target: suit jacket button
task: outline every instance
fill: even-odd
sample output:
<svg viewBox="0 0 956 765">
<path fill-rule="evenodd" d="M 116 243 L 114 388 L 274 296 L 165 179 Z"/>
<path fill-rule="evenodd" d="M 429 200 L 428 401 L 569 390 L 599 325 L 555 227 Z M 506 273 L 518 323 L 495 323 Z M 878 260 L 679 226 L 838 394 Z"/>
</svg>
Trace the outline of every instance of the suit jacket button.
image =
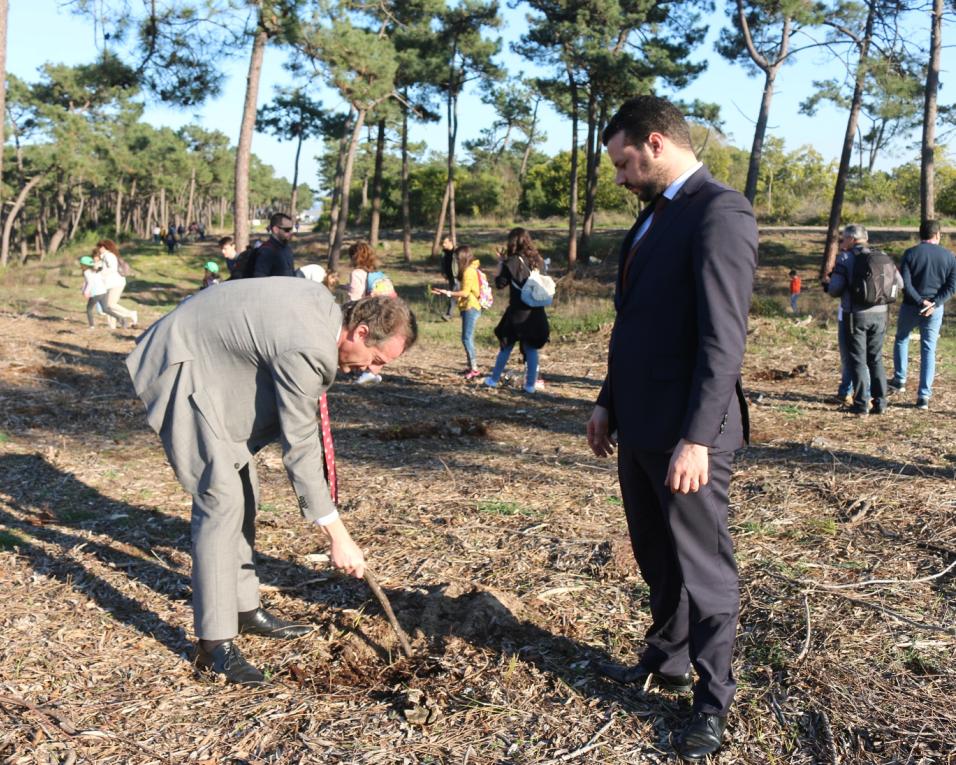
<svg viewBox="0 0 956 765">
<path fill-rule="evenodd" d="M 234 468 L 238 470 L 241 466 L 240 467 L 240 462 L 239 464 L 238 462 L 234 464 Z"/>
</svg>

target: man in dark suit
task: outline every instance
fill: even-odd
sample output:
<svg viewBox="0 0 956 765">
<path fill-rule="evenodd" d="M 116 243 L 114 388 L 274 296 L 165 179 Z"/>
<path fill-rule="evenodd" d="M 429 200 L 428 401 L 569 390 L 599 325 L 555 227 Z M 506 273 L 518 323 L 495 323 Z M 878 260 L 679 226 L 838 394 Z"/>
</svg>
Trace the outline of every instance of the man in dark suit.
<svg viewBox="0 0 956 765">
<path fill-rule="evenodd" d="M 677 692 L 692 689 L 691 664 L 697 672 L 691 721 L 674 742 L 680 756 L 699 761 L 719 748 L 736 686 L 731 665 L 739 605 L 737 572 L 728 525 L 728 493 L 733 453 L 747 441 L 749 426 L 740 380 L 757 247 L 757 229 L 751 206 L 741 194 L 715 181 L 694 154 L 687 125 L 681 113 L 664 98 L 643 96 L 627 101 L 607 125 L 603 139 L 616 170 L 616 181 L 648 204 L 622 243 L 615 296 L 616 320 L 610 341 L 608 373 L 587 427 L 588 443 L 597 456 L 609 456 L 617 446 L 619 480 L 634 553 L 649 590 L 652 619 L 643 655 L 637 665 L 599 664 L 601 672 L 623 683 L 649 682 Z"/>
</svg>

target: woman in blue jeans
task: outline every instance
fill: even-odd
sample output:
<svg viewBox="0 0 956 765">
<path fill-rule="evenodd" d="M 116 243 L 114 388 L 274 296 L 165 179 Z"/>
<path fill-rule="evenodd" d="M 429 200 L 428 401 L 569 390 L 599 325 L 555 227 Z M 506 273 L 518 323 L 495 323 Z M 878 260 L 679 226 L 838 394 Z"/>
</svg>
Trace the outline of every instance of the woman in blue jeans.
<svg viewBox="0 0 956 765">
<path fill-rule="evenodd" d="M 462 322 L 461 338 L 466 354 L 468 366 L 464 376 L 467 381 L 481 375 L 478 367 L 474 339 L 475 327 L 481 312 L 480 299 L 480 283 L 478 273 L 480 261 L 472 257 L 471 248 L 467 246 L 459 246 L 455 252 L 456 266 L 455 272 L 459 275 L 461 286 L 457 291 L 446 289 L 432 289 L 433 294 L 443 295 L 452 298 L 457 298 Z"/>
<path fill-rule="evenodd" d="M 538 375 L 539 350 L 549 341 L 549 324 L 544 307 L 529 307 L 521 299 L 521 289 L 533 269 L 543 270 L 544 262 L 533 243 L 529 231 L 519 227 L 509 233 L 505 250 L 499 253 L 499 266 L 495 278 L 495 286 L 499 289 L 509 287 L 509 305 L 495 330 L 495 334 L 499 340 L 500 348 L 493 370 L 483 383 L 488 387 L 497 387 L 515 344 L 519 343 L 526 360 L 527 368 L 524 387 L 525 393 L 534 393 Z"/>
</svg>

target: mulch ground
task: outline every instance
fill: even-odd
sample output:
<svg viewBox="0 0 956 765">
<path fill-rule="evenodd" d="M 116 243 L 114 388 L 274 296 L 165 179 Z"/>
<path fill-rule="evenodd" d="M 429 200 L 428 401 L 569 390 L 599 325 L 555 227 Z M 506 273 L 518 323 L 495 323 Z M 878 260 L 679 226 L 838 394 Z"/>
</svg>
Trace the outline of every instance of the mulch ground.
<svg viewBox="0 0 956 765">
<path fill-rule="evenodd" d="M 300 519 L 275 446 L 258 456 L 262 493 L 257 539 L 264 605 L 285 617 L 314 623 L 315 632 L 290 644 L 242 637 L 240 647 L 270 678 L 261 690 L 237 689 L 196 673 L 190 663 L 189 498 L 177 484 L 131 390 L 121 361 L 132 345 L 132 332 L 87 331 L 82 320 L 39 311 L 0 317 L 0 762 L 25 763 L 660 763 L 676 761 L 668 736 L 690 716 L 688 698 L 605 683 L 592 670 L 596 659 L 636 660 L 648 622 L 647 594 L 630 555 L 613 465 L 589 455 L 582 433 L 602 375 L 607 331 L 555 341 L 543 353 L 544 392 L 528 397 L 516 386 L 489 392 L 460 379 L 462 350 L 425 341 L 369 388 L 338 382 L 329 396 L 337 441 L 344 518 L 370 560 L 416 650 L 415 659 L 404 659 L 378 605 L 363 583 L 338 575 L 321 562 L 322 536 Z M 831 400 L 836 386 L 836 340 L 809 348 L 792 339 L 791 319 L 753 319 L 744 383 L 753 403 L 754 442 L 738 458 L 732 489 L 732 521 L 741 572 L 742 608 L 736 662 L 740 690 L 719 763 L 956 763 L 956 613 L 953 596 L 956 561 L 956 382 L 941 375 L 930 412 L 895 403 L 887 415 L 860 420 L 843 414 Z"/>
</svg>

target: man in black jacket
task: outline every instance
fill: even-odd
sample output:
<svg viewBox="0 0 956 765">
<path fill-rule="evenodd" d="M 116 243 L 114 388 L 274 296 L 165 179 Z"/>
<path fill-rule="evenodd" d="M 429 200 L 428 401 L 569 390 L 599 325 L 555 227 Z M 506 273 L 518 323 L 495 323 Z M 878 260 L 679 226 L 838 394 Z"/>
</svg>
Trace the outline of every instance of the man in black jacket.
<svg viewBox="0 0 956 765">
<path fill-rule="evenodd" d="M 603 137 L 616 172 L 616 181 L 648 204 L 621 245 L 615 298 L 616 318 L 610 342 L 607 376 L 586 429 L 589 445 L 597 456 L 609 456 L 617 446 L 619 480 L 634 553 L 650 592 L 651 625 L 638 665 L 600 664 L 597 669 L 621 683 L 655 684 L 675 692 L 692 688 L 691 664 L 696 672 L 692 719 L 674 742 L 680 756 L 697 761 L 719 749 L 736 686 L 731 666 L 739 606 L 737 571 L 728 524 L 728 493 L 733 455 L 748 439 L 748 416 L 740 380 L 757 247 L 757 230 L 752 208 L 741 194 L 715 181 L 694 154 L 684 116 L 668 100 L 645 95 L 626 102 L 608 124 Z"/>
<path fill-rule="evenodd" d="M 289 244 L 294 232 L 294 223 L 290 217 L 283 213 L 275 213 L 270 217 L 269 230 L 271 235 L 269 239 L 259 247 L 255 254 L 255 260 L 252 276 L 256 277 L 277 276 L 295 276 L 295 270 L 293 253 Z"/>
</svg>

